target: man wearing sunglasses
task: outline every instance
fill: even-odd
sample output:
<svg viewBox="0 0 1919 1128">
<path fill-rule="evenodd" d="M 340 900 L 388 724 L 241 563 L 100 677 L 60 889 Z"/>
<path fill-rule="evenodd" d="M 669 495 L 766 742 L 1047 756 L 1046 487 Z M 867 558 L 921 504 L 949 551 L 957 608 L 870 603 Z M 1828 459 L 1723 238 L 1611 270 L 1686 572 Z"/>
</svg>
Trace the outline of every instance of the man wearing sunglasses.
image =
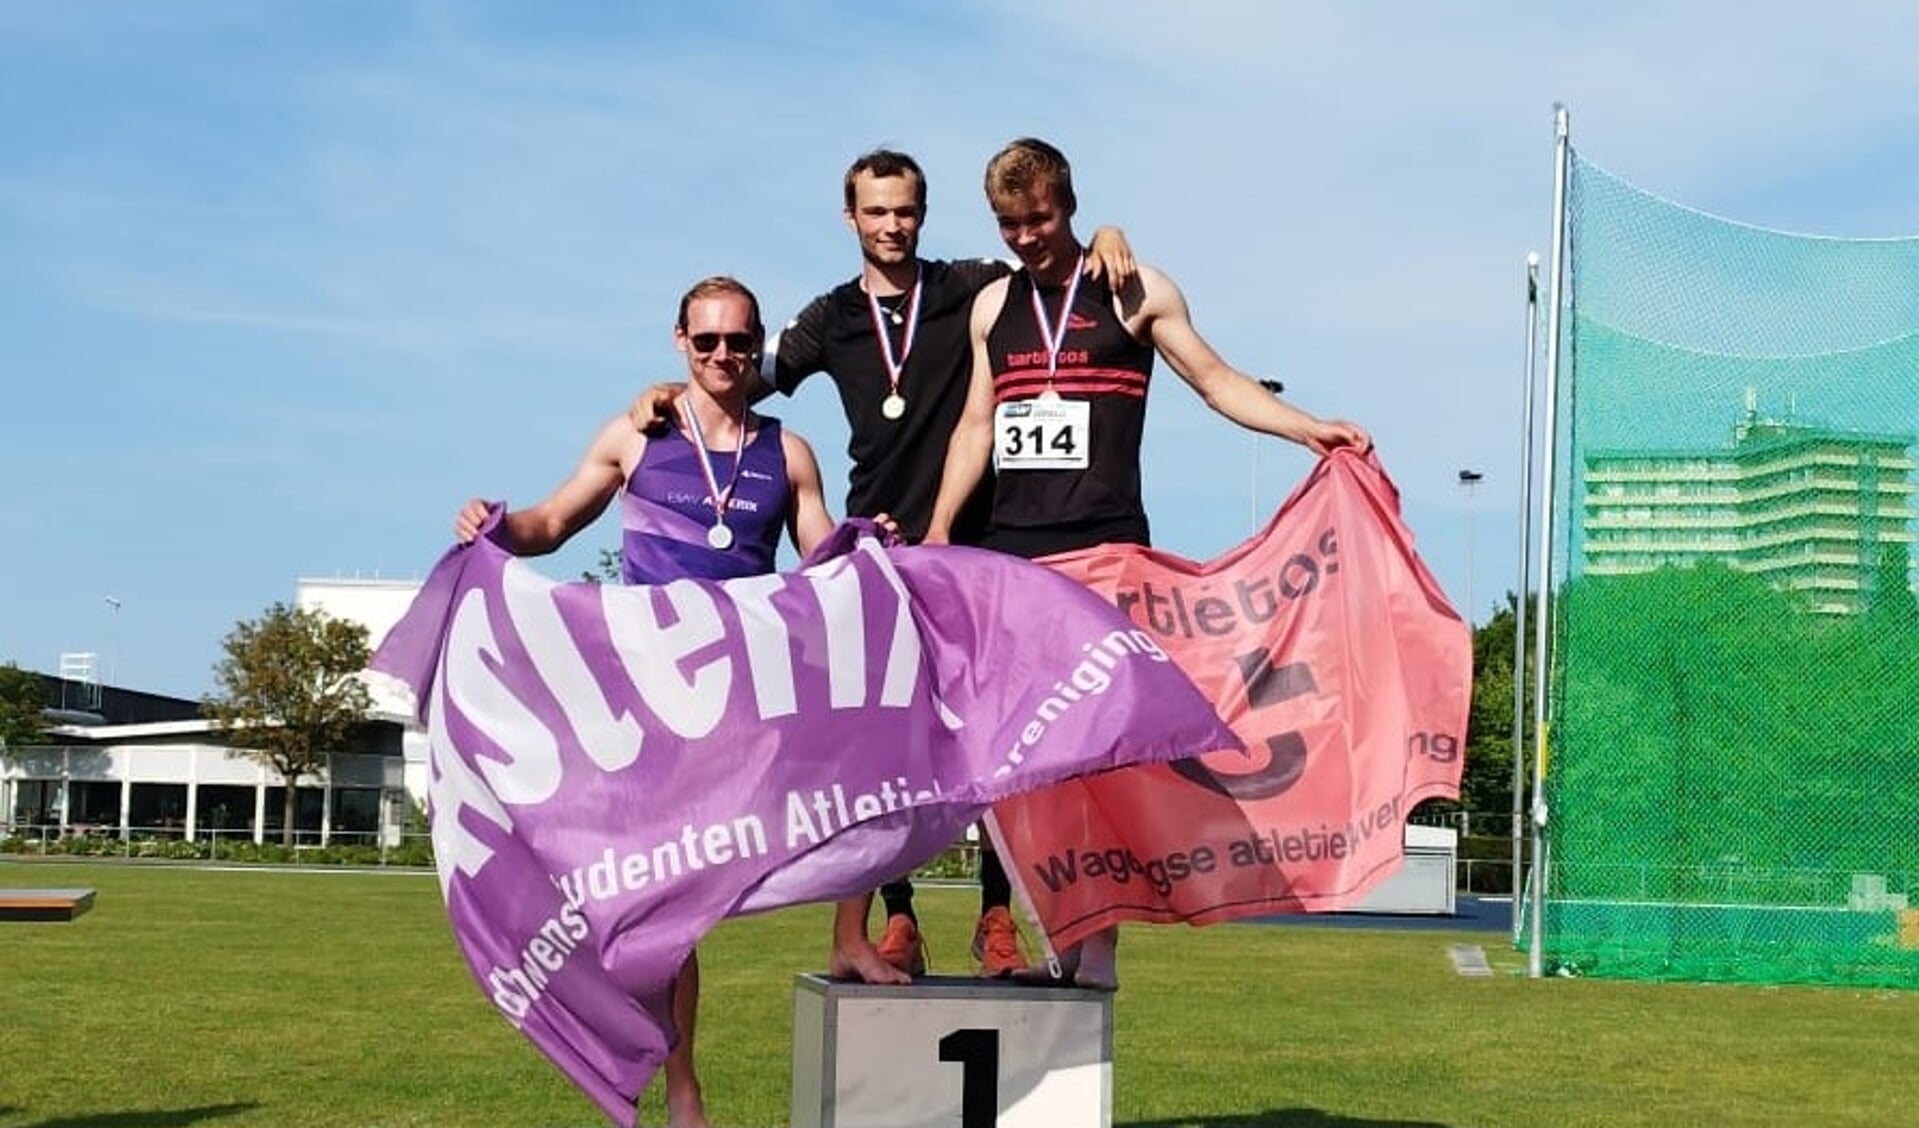
<svg viewBox="0 0 1919 1128">
<path fill-rule="evenodd" d="M 1299 443 L 1320 456 L 1337 446 L 1369 447 L 1368 434 L 1352 422 L 1321 420 L 1280 400 L 1218 356 L 1194 328 L 1182 293 L 1167 275 L 1144 265 L 1132 281 L 1111 285 L 1081 273 L 1085 252 L 1071 228 L 1076 205 L 1069 162 L 1058 149 L 1039 139 L 1021 138 L 994 155 L 985 173 L 986 194 L 1006 244 L 1022 269 L 983 288 L 972 304 L 969 331 L 973 364 L 963 416 L 955 428 L 926 542 L 945 543 L 961 536 L 963 509 L 991 465 L 997 474 L 990 521 L 981 546 L 1031 559 L 1111 543 L 1150 544 L 1141 495 L 1140 453 L 1150 375 L 1157 354 L 1218 413 L 1242 426 Z M 1116 928 L 1089 939 L 1061 960 L 1082 986 L 1115 988 Z"/>
<path fill-rule="evenodd" d="M 971 366 L 966 317 L 979 290 L 1010 273 L 1011 265 L 997 260 L 929 261 L 917 255 L 927 196 L 925 175 L 911 155 L 882 148 L 856 158 L 843 177 L 844 216 L 861 249 L 861 274 L 814 299 L 773 339 L 761 363 L 756 399 L 775 389 L 791 396 L 813 373 L 826 372 L 833 380 L 848 422 L 850 470 L 846 512 L 854 517 L 891 513 L 903 538 L 917 542 L 929 526 L 948 442 L 964 406 Z M 887 921 L 877 948 L 867 934 L 871 894 L 839 903 L 828 973 L 872 983 L 904 984 L 926 967 L 909 881 L 902 879 L 881 888 Z M 989 850 L 982 854 L 983 911 L 972 945 L 983 974 L 1000 976 L 1026 964 L 1013 921 L 998 892 L 1007 882 Z M 1125 284 L 1134 273 L 1130 248 L 1118 229 L 1100 228 L 1089 250 L 1086 271 Z M 992 484 L 984 477 L 957 514 L 950 533 L 953 543 L 970 544 L 984 531 Z M 664 424 L 676 385 L 659 385 L 640 395 L 631 412 L 636 427 Z"/>
<path fill-rule="evenodd" d="M 757 298 L 731 277 L 712 277 L 695 284 L 682 299 L 674 332 L 675 347 L 686 356 L 688 383 L 672 407 L 673 425 L 645 435 L 623 414 L 600 429 L 574 473 L 543 501 L 505 514 L 500 525 L 505 547 L 519 555 L 541 555 L 556 550 L 619 497 L 623 527 L 622 572 L 626 583 L 659 584 L 686 577 L 721 580 L 772 572 L 782 530 L 805 555 L 835 526 L 824 504 L 817 461 L 808 443 L 774 419 L 753 414 L 747 405 L 764 336 Z M 693 1056 L 700 973 L 695 952 L 678 973 L 672 1006 L 678 1039 L 664 1066 L 666 1101 L 671 1128 L 708 1128 Z M 489 503 L 475 498 L 456 515 L 455 532 L 460 542 L 472 542 L 489 514 Z"/>
</svg>

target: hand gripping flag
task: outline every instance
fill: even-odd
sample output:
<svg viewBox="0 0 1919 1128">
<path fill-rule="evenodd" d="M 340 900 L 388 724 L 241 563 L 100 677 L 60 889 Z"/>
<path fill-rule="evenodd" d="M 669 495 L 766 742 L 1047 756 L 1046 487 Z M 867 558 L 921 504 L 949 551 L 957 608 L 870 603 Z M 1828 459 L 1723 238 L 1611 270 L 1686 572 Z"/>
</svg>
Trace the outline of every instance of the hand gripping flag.
<svg viewBox="0 0 1919 1128">
<path fill-rule="evenodd" d="M 884 548 L 853 525 L 843 526 L 793 574 L 629 587 L 549 582 L 493 542 L 497 516 L 478 542 L 445 555 L 373 663 L 412 686 L 430 739 L 432 840 L 452 928 L 473 974 L 492 1003 L 618 1123 L 632 1124 L 637 1097 L 670 1048 L 670 984 L 698 939 L 724 916 L 865 892 L 933 857 L 993 801 L 1094 770 L 1186 757 L 1239 743 L 1153 638 L 1077 583 L 1020 560 L 968 548 Z"/>
<path fill-rule="evenodd" d="M 1063 948 L 1112 923 L 1127 920 L 1205 924 L 1254 914 L 1334 910 L 1350 906 L 1400 865 L 1406 814 L 1423 799 L 1458 796 L 1472 676 L 1470 634 L 1416 554 L 1399 515 L 1397 494 L 1375 457 L 1340 451 L 1320 463 L 1258 536 L 1206 565 L 1136 546 L 1103 546 L 1042 561 L 1117 605 L 1189 673 L 1244 742 L 1245 749 L 1083 779 L 995 804 L 994 828 L 1015 879 L 1054 945 Z"/>
</svg>

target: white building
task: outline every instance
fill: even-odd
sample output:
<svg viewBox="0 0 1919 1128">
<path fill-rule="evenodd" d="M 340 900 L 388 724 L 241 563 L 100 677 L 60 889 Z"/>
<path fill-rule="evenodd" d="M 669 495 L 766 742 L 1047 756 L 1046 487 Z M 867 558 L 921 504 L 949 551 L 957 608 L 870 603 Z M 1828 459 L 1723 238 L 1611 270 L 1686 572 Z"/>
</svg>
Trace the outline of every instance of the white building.
<svg viewBox="0 0 1919 1128">
<path fill-rule="evenodd" d="M 300 578 L 296 583 L 296 605 L 301 609 L 318 611 L 337 619 L 358 623 L 367 629 L 371 648 L 377 649 L 408 608 L 423 584 L 418 580 Z M 426 735 L 413 720 L 415 706 L 410 691 L 393 679 L 371 673 L 365 675 L 376 717 L 402 726 L 403 787 L 412 801 L 424 803 L 428 786 L 427 745 Z"/>
<path fill-rule="evenodd" d="M 1823 614 L 1855 614 L 1871 606 L 1883 582 L 1910 584 L 1903 572 L 1914 537 L 1913 434 L 1844 430 L 1760 416 L 1750 391 L 1745 412 L 1723 448 L 1595 450 L 1585 454 L 1582 557 L 1587 575 L 1623 575 L 1712 561 L 1764 577 L 1776 587 L 1799 594 L 1810 610 Z"/>
<path fill-rule="evenodd" d="M 62 837 L 70 834 L 153 835 L 196 840 L 213 834 L 276 842 L 282 827 L 286 805 L 284 781 L 278 773 L 236 750 L 200 711 L 198 702 L 45 675 L 50 719 L 57 721 L 42 745 L 13 749 L 0 759 L 0 826 L 14 834 Z M 303 843 L 357 842 L 389 845 L 398 841 L 411 804 L 425 800 L 425 735 L 413 724 L 410 695 L 390 679 L 367 674 L 374 715 L 349 747 L 331 753 L 323 773 L 302 777 L 295 799 L 295 823 Z M 375 647 L 401 616 L 420 586 L 417 581 L 300 579 L 296 604 L 366 626 Z"/>
</svg>

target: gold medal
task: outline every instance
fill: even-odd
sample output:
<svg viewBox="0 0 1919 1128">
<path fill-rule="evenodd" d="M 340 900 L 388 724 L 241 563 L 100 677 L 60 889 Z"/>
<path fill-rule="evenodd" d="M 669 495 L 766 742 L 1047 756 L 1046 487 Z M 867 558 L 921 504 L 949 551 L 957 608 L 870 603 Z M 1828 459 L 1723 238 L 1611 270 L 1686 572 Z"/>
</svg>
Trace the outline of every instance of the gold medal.
<svg viewBox="0 0 1919 1128">
<path fill-rule="evenodd" d="M 888 421 L 902 419 L 906 405 L 900 390 L 904 367 L 913 346 L 919 318 L 921 291 L 920 279 L 917 275 L 905 301 L 906 313 L 904 318 L 898 308 L 883 310 L 878 300 L 869 289 L 867 296 L 875 332 L 890 390 L 879 407 L 882 415 Z M 904 338 L 896 355 L 890 333 L 884 324 L 888 319 L 895 325 L 906 324 Z"/>
</svg>

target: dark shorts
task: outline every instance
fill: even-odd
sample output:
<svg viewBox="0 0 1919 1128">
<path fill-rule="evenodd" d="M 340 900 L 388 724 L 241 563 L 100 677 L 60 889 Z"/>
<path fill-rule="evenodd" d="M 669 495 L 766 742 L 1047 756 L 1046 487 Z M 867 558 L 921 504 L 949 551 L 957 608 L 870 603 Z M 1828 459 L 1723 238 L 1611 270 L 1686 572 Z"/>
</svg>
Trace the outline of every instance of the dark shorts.
<svg viewBox="0 0 1919 1128">
<path fill-rule="evenodd" d="M 980 541 L 981 547 L 1029 559 L 1088 548 L 1107 543 L 1150 545 L 1150 535 L 1147 520 L 1140 516 L 1081 523 L 1063 523 L 1031 528 L 998 526 L 990 530 Z"/>
</svg>

